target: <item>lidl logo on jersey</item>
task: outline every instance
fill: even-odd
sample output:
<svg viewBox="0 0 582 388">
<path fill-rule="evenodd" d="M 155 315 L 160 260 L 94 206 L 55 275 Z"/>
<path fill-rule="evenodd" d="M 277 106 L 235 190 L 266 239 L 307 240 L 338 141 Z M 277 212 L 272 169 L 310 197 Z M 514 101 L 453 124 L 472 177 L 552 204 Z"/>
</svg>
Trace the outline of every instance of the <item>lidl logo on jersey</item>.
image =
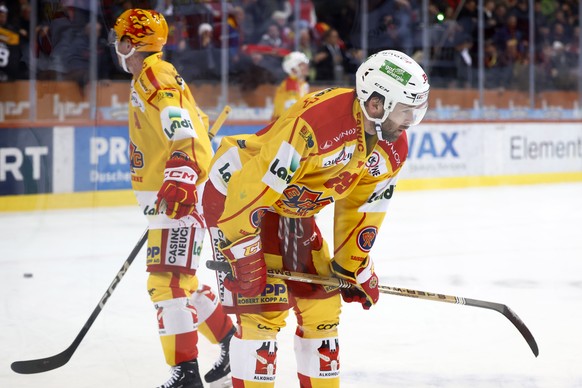
<svg viewBox="0 0 582 388">
<path fill-rule="evenodd" d="M 409 158 L 415 158 L 419 159 L 426 158 L 444 158 L 448 157 L 455 158 L 459 158 L 459 153 L 456 147 L 456 142 L 458 138 L 459 132 L 453 132 L 449 133 L 445 132 L 412 132 L 408 134 L 409 136 Z"/>
<path fill-rule="evenodd" d="M 299 167 L 300 155 L 291 144 L 287 142 L 283 142 L 280 147 L 275 157 L 271 163 L 268 170 L 262 178 L 262 182 L 269 186 L 278 193 L 282 193 L 290 182 L 295 172 Z"/>
<path fill-rule="evenodd" d="M 187 110 L 175 107 L 165 107 L 161 113 L 161 118 L 163 130 L 166 136 L 170 140 L 179 140 L 195 136 L 195 133 L 191 118 Z"/>
</svg>

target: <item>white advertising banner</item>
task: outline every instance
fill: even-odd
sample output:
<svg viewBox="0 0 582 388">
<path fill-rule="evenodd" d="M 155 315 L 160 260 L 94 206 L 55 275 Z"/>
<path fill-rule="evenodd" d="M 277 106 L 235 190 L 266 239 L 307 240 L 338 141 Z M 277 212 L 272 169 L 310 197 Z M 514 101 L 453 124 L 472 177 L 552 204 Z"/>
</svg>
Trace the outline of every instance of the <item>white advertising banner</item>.
<svg viewBox="0 0 582 388">
<path fill-rule="evenodd" d="M 427 178 L 510 175 L 577 172 L 582 172 L 582 123 L 537 122 L 507 123 L 471 123 L 423 124 L 408 130 L 409 142 L 409 151 L 408 160 L 402 172 L 402 178 Z"/>
<path fill-rule="evenodd" d="M 409 149 L 408 159 L 402 171 L 402 178 L 453 177 L 483 175 L 483 165 L 482 156 L 484 152 L 483 133 L 481 126 L 474 124 L 435 124 L 429 123 L 408 129 Z"/>
<path fill-rule="evenodd" d="M 553 123 L 506 123 L 493 126 L 484 126 L 486 144 L 497 144 L 495 152 L 498 162 L 495 168 L 488 168 L 484 171 L 486 175 L 503 175 L 564 172 L 582 172 L 582 123 Z"/>
</svg>

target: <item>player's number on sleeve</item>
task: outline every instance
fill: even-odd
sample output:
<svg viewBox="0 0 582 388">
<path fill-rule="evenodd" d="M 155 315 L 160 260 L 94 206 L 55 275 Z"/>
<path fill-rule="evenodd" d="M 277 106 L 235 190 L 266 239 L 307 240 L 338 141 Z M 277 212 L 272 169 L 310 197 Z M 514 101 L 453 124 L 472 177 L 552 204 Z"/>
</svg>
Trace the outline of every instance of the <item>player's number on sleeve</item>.
<svg viewBox="0 0 582 388">
<path fill-rule="evenodd" d="M 348 172 L 344 171 L 336 177 L 330 179 L 323 185 L 328 188 L 334 188 L 337 193 L 341 194 L 345 192 L 357 178 L 358 175 L 354 173 L 352 174 Z"/>
</svg>

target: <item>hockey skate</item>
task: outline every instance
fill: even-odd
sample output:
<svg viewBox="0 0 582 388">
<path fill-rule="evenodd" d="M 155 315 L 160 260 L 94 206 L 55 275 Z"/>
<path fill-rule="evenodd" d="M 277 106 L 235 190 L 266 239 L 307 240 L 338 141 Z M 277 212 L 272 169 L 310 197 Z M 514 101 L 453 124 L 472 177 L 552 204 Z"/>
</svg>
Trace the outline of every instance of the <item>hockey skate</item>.
<svg viewBox="0 0 582 388">
<path fill-rule="evenodd" d="M 172 374 L 166 383 L 157 388 L 204 388 L 200 375 L 197 360 L 195 359 L 190 361 L 184 362 L 172 367 Z"/>
<path fill-rule="evenodd" d="M 204 379 L 206 382 L 211 383 L 211 388 L 223 388 L 232 387 L 232 383 L 229 375 L 230 371 L 229 345 L 232 337 L 237 330 L 233 327 L 226 336 L 219 344 L 221 351 L 218 359 L 211 370 L 205 374 Z"/>
</svg>

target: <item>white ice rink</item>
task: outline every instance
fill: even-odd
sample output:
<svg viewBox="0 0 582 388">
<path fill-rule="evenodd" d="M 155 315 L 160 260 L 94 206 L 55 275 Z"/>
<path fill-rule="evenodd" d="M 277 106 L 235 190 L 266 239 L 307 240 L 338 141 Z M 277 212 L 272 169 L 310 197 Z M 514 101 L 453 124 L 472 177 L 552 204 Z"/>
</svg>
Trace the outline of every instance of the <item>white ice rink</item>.
<svg viewBox="0 0 582 388">
<path fill-rule="evenodd" d="M 385 295 L 369 312 L 355 305 L 344 306 L 340 328 L 342 387 L 549 387 L 582 387 L 582 183 L 396 193 L 372 252 L 381 283 L 507 304 L 522 318 L 537 340 L 541 355 L 536 359 L 521 335 L 503 315 L 486 309 Z M 136 206 L 95 210 L 77 210 L 0 214 L 0 388 L 148 388 L 163 383 L 170 376 L 159 346 L 155 313 L 146 292 L 145 251 L 141 252 L 68 364 L 58 369 L 37 375 L 19 375 L 10 371 L 11 362 L 55 355 L 67 348 L 82 327 L 145 228 L 145 220 Z M 290 319 L 280 336 L 276 387 L 298 387 L 292 343 L 294 320 Z M 201 369 L 204 374 L 218 354 L 218 348 L 201 339 Z M 332 222 L 329 211 L 317 219 L 325 235 L 329 236 Z M 199 272 L 202 280 L 215 287 L 214 275 L 204 268 Z M 33 278 L 24 278 L 23 273 L 33 273 Z M 209 257 L 208 243 L 204 250 Z"/>
</svg>

